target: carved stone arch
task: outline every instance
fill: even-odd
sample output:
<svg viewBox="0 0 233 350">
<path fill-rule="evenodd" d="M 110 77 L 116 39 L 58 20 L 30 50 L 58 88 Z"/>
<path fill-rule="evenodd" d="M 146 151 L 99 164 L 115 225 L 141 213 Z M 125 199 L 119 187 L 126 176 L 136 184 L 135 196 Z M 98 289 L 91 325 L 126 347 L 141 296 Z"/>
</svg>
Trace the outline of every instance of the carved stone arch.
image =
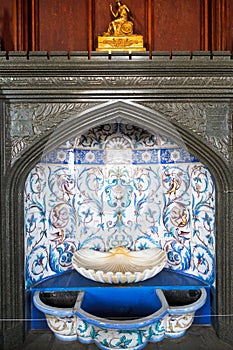
<svg viewBox="0 0 233 350">
<path fill-rule="evenodd" d="M 24 186 L 28 173 L 36 163 L 40 161 L 42 154 L 52 149 L 75 134 L 80 134 L 95 126 L 99 126 L 106 123 L 117 121 L 134 124 L 152 132 L 158 132 L 165 135 L 178 143 L 182 142 L 200 161 L 208 167 L 215 181 L 217 198 L 216 217 L 217 252 L 217 279 L 216 283 L 217 293 L 216 309 L 214 304 L 214 313 L 223 314 L 231 314 L 233 303 L 231 295 L 232 287 L 232 270 L 227 257 L 231 257 L 231 251 L 230 222 L 224 218 L 231 218 L 230 214 L 232 199 L 230 191 L 231 175 L 224 161 L 209 148 L 194 134 L 182 127 L 178 130 L 168 119 L 161 114 L 149 108 L 130 101 L 113 100 L 94 107 L 72 116 L 61 123 L 49 134 L 35 141 L 30 148 L 24 151 L 15 163 L 7 176 L 7 185 L 5 189 L 4 197 L 7 204 L 5 210 L 5 217 L 4 248 L 7 253 L 3 265 L 3 269 L 8 269 L 10 273 L 4 275 L 3 287 L 3 305 L 11 305 L 8 314 L 8 318 L 17 319 L 23 319 L 25 311 L 24 304 L 24 243 L 23 237 L 24 217 L 23 198 Z M 24 321 L 15 323 L 11 327 L 19 329 L 17 334 L 24 334 Z M 221 331 L 221 322 L 218 321 L 216 327 Z M 230 321 L 222 326 L 222 328 L 230 325 Z M 221 206 L 221 214 L 219 209 Z"/>
<path fill-rule="evenodd" d="M 230 184 L 231 177 L 227 168 L 227 163 L 217 154 L 204 143 L 201 138 L 186 127 L 181 125 L 178 126 L 166 116 L 160 112 L 141 105 L 131 101 L 114 100 L 93 107 L 80 113 L 77 115 L 73 115 L 58 125 L 47 138 L 46 146 L 44 145 L 44 152 L 52 149 L 73 135 L 83 133 L 93 127 L 102 125 L 106 123 L 117 121 L 134 124 L 147 130 L 153 133 L 158 132 L 171 139 L 179 145 L 185 147 L 203 163 L 217 180 L 216 185 L 220 184 L 220 189 L 226 186 L 226 190 Z"/>
</svg>

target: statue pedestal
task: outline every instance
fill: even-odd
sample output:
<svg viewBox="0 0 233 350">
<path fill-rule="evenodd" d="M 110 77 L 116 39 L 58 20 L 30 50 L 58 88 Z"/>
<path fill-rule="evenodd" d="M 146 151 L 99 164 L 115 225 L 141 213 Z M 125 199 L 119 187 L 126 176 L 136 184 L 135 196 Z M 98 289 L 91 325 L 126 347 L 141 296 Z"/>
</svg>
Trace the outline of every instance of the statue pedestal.
<svg viewBox="0 0 233 350">
<path fill-rule="evenodd" d="M 129 51 L 127 52 L 136 51 L 143 51 L 147 50 L 143 47 L 143 37 L 142 35 L 132 34 L 134 35 L 124 36 L 98 36 L 98 48 L 96 48 L 96 51 L 106 51 L 110 52 L 115 51 Z"/>
</svg>

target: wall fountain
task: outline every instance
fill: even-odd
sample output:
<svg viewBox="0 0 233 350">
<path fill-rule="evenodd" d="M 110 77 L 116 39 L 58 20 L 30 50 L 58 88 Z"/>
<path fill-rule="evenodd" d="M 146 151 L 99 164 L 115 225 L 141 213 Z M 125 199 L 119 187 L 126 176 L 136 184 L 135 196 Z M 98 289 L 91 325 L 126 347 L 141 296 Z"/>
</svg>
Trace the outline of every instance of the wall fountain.
<svg viewBox="0 0 233 350">
<path fill-rule="evenodd" d="M 210 290 L 215 281 L 214 270 L 215 241 L 214 237 L 215 193 L 211 175 L 203 165 L 183 147 L 159 133 L 153 134 L 137 126 L 118 121 L 91 129 L 81 135 L 75 136 L 43 156 L 41 160 L 29 174 L 25 187 L 25 218 L 26 282 L 32 293 L 32 319 L 46 318 L 49 327 L 60 340 L 78 340 L 84 343 L 94 342 L 102 349 L 141 349 L 149 342 L 159 341 L 166 337 L 181 337 L 194 321 L 196 311 L 201 323 L 209 323 L 210 307 Z M 38 328 L 37 323 L 32 321 L 33 327 Z"/>
<path fill-rule="evenodd" d="M 1 199 L 2 249 L 1 318 L 7 321 L 1 322 L 0 345 L 5 349 L 21 348 L 28 331 L 48 328 L 45 314 L 35 307 L 32 299 L 38 291 L 43 304 L 64 309 L 75 307 L 77 298 L 83 296 L 80 308 L 98 318 L 112 318 L 107 314 L 101 314 L 90 305 L 88 295 L 96 294 L 98 289 L 107 294 L 116 289 L 126 290 L 128 295 L 137 288 L 148 296 L 150 288 L 153 301 L 159 299 L 157 292 L 161 290 L 170 308 L 197 303 L 203 287 L 207 294 L 205 305 L 195 311 L 193 323 L 211 324 L 219 338 L 232 343 L 232 214 L 232 55 L 227 52 L 205 52 L 179 53 L 153 52 L 150 59 L 147 52 L 140 54 L 108 54 L 93 52 L 91 61 L 85 53 L 48 53 L 2 52 L 0 59 L 1 73 Z M 118 246 L 137 251 L 159 248 L 166 253 L 166 265 L 159 273 L 148 279 L 132 283 L 102 283 L 83 276 L 72 266 L 72 256 L 83 249 L 107 253 Z M 125 146 L 120 152 L 127 164 L 111 164 L 112 154 L 111 141 L 116 142 L 119 136 Z M 150 137 L 141 146 L 133 141 L 136 127 L 157 139 L 153 146 Z M 117 124 L 134 125 L 134 132 L 114 129 L 110 127 Z M 145 314 L 131 316 L 145 318 L 158 311 L 152 307 Z M 96 134 L 104 136 L 91 142 Z M 49 300 L 50 296 L 59 300 L 55 303 Z M 116 313 L 111 315 L 117 319 L 122 316 Z M 141 140 L 139 130 L 136 139 Z"/>
</svg>

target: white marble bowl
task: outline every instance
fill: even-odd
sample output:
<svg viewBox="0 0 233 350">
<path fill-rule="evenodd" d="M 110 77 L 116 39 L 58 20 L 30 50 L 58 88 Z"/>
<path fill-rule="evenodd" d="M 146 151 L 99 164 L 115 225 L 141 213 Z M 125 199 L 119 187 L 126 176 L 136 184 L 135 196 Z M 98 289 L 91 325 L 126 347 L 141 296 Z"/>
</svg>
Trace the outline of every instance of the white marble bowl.
<svg viewBox="0 0 233 350">
<path fill-rule="evenodd" d="M 160 272 L 164 267 L 167 261 L 167 257 L 165 252 L 159 248 L 155 248 L 136 251 L 131 251 L 124 247 L 117 247 L 105 252 L 97 251 L 87 248 L 81 249 L 75 252 L 72 259 L 73 267 L 82 275 L 87 278 L 98 282 L 115 284 L 120 283 L 132 283 L 142 281 L 151 278 Z"/>
</svg>

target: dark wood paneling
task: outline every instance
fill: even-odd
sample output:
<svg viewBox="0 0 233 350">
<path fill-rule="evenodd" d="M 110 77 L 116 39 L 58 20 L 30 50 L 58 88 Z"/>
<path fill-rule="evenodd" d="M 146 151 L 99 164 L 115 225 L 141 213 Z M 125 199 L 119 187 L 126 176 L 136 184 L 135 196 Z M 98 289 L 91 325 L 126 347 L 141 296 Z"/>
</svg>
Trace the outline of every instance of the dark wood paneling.
<svg viewBox="0 0 233 350">
<path fill-rule="evenodd" d="M 116 10 L 116 0 L 1 0 L 0 13 L 0 37 L 2 50 L 26 50 L 67 51 L 71 50 L 78 51 L 89 51 L 89 53 L 97 47 L 97 37 L 105 31 L 112 18 L 109 8 L 111 2 Z M 191 51 L 196 50 L 233 50 L 233 0 L 123 0 L 131 10 L 134 20 L 134 32 L 143 35 L 145 47 L 150 53 L 154 50 L 170 51 L 179 50 Z"/>
<path fill-rule="evenodd" d="M 39 50 L 58 51 L 63 50 L 67 51 L 72 50 L 82 51 L 87 49 L 88 20 L 87 9 L 88 4 L 87 0 L 39 0 L 38 5 L 38 9 L 39 13 L 36 20 L 39 21 L 39 38 L 36 49 Z"/>
<path fill-rule="evenodd" d="M 212 0 L 211 4 L 212 8 L 211 15 L 212 33 L 211 42 L 212 46 L 212 50 L 233 50 L 233 19 L 232 21 L 233 15 L 233 0 Z"/>
<path fill-rule="evenodd" d="M 17 48 L 14 44 L 16 40 L 15 35 L 17 34 L 14 30 L 14 23 L 15 19 L 14 14 L 14 0 L 1 0 L 0 13 L 0 32 L 1 50 L 16 50 Z"/>
<path fill-rule="evenodd" d="M 224 19 L 225 15 L 225 0 L 212 0 L 211 5 L 211 25 L 212 29 L 211 44 L 211 49 L 216 51 L 219 47 L 221 50 L 223 45 L 224 46 L 223 40 L 224 36 L 225 23 Z"/>
<path fill-rule="evenodd" d="M 93 48 L 93 0 L 88 0 L 88 39 L 88 57 L 90 60 L 91 56 L 91 52 Z"/>
<path fill-rule="evenodd" d="M 201 50 L 201 6 L 202 0 L 154 0 L 154 50 L 189 50 Z"/>
<path fill-rule="evenodd" d="M 226 32 L 227 30 L 226 39 L 226 50 L 229 50 L 233 52 L 233 1 L 231 0 L 227 0 L 226 10 L 227 18 L 227 23 Z"/>
<path fill-rule="evenodd" d="M 153 24 L 152 26 L 153 20 L 153 10 L 152 12 L 153 6 L 153 0 L 147 0 L 147 44 L 150 58 L 152 58 L 153 44 Z"/>
<path fill-rule="evenodd" d="M 200 11 L 201 9 L 200 18 L 200 26 L 201 30 L 200 45 L 200 50 L 210 50 L 210 27 L 209 23 L 210 9 L 210 4 L 209 0 L 202 0 L 201 2 L 201 6 Z"/>
<path fill-rule="evenodd" d="M 0 29 L 1 49 L 6 51 L 15 50 L 17 51 L 28 50 L 28 19 L 29 15 L 28 10 L 28 0 L 1 0 L 0 11 Z"/>
</svg>

